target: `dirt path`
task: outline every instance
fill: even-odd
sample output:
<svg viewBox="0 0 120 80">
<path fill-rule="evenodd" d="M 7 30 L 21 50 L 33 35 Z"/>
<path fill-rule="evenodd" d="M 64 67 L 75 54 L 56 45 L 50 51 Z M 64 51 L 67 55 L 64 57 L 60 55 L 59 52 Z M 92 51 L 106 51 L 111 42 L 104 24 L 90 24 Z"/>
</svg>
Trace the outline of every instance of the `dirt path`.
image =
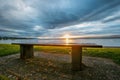
<svg viewBox="0 0 120 80">
<path fill-rule="evenodd" d="M 8 77 L 12 80 L 18 80 L 16 79 L 27 80 L 120 80 L 120 67 L 111 60 L 102 58 L 90 57 L 83 56 L 83 62 L 86 66 L 83 71 L 73 72 L 71 72 L 71 56 L 66 54 L 55 54 L 40 52 L 35 52 L 35 58 L 28 60 L 24 61 L 20 59 L 19 58 L 19 54 L 7 56 L 5 57 L 0 57 L 0 74 L 4 75 Z"/>
</svg>

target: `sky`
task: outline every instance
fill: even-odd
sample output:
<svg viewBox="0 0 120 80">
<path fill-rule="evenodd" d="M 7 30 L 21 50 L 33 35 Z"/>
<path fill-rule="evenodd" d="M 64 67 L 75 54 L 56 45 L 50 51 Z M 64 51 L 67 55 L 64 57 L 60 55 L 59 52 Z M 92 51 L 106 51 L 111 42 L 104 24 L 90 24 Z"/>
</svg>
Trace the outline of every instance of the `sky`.
<svg viewBox="0 0 120 80">
<path fill-rule="evenodd" d="M 17 37 L 60 37 L 64 35 L 64 34 L 68 34 L 76 36 L 93 35 L 120 35 L 120 0 L 0 0 L 0 36 Z"/>
</svg>

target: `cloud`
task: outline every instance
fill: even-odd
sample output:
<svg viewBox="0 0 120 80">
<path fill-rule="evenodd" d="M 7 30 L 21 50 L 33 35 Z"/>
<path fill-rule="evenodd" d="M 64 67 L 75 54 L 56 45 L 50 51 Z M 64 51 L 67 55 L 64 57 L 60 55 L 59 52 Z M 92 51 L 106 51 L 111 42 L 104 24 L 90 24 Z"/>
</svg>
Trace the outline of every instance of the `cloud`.
<svg viewBox="0 0 120 80">
<path fill-rule="evenodd" d="M 106 22 L 104 23 L 109 22 L 119 20 L 120 20 L 120 9 L 117 13 L 117 10 L 114 14 L 107 17 L 103 19 L 103 22 Z"/>
<path fill-rule="evenodd" d="M 120 32 L 117 30 L 120 30 L 120 28 L 118 27 L 120 24 L 119 22 L 120 18 L 120 1 L 118 0 L 11 0 L 13 1 L 8 0 L 4 1 L 5 0 L 0 0 L 0 36 L 9 36 L 24 36 L 28 37 L 31 36 L 35 37 L 42 36 L 60 36 L 66 33 L 71 33 L 72 35 L 76 35 L 101 34 L 118 34 L 119 36 Z M 112 28 L 113 30 L 113 31 L 111 30 Z"/>
<path fill-rule="evenodd" d="M 120 21 L 120 20 L 116 20 L 118 21 L 113 21 L 109 23 L 103 23 L 102 21 L 98 21 L 86 22 L 74 25 L 68 26 L 58 29 L 53 29 L 49 30 L 46 34 L 45 32 L 43 36 L 47 36 L 46 37 L 49 35 L 54 36 L 63 36 L 65 34 L 70 34 L 74 36 L 78 36 L 91 35 L 97 35 L 95 36 L 100 35 L 119 35 L 120 33 L 120 26 L 119 28 L 120 24 L 119 25 Z"/>
<path fill-rule="evenodd" d="M 45 29 L 41 26 L 35 25 L 37 26 L 33 27 L 34 32 L 35 31 L 40 31 Z"/>
</svg>

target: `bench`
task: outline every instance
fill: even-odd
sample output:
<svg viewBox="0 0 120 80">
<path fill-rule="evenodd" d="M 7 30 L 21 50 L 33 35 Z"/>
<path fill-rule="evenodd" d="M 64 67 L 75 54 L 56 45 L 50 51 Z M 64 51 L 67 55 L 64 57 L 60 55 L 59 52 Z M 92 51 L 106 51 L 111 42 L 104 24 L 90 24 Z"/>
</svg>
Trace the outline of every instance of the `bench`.
<svg viewBox="0 0 120 80">
<path fill-rule="evenodd" d="M 47 44 L 46 42 L 46 44 L 32 43 L 11 43 L 15 45 L 20 45 L 20 58 L 22 59 L 26 59 L 33 58 L 34 57 L 34 53 L 33 46 L 54 46 L 58 47 L 56 46 L 67 47 L 71 47 L 72 51 L 71 49 L 72 53 L 71 51 L 72 65 L 72 70 L 77 71 L 82 70 L 82 48 L 84 47 L 97 48 L 101 48 L 102 46 L 103 45 L 89 44 L 73 44 L 75 43 L 71 44 L 54 44 L 56 43 L 52 44 Z"/>
</svg>

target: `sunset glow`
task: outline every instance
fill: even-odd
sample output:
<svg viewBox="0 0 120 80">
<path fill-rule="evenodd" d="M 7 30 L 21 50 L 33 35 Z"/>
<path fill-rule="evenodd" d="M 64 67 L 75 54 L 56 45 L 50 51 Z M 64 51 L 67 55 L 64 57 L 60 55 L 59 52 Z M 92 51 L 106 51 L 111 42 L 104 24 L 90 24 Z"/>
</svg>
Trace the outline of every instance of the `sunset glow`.
<svg viewBox="0 0 120 80">
<path fill-rule="evenodd" d="M 70 35 L 68 34 L 66 34 L 62 37 L 65 38 L 70 38 Z"/>
<path fill-rule="evenodd" d="M 71 42 L 70 37 L 70 35 L 68 34 L 66 34 L 62 37 L 66 39 L 65 40 L 66 44 L 69 44 Z"/>
</svg>

